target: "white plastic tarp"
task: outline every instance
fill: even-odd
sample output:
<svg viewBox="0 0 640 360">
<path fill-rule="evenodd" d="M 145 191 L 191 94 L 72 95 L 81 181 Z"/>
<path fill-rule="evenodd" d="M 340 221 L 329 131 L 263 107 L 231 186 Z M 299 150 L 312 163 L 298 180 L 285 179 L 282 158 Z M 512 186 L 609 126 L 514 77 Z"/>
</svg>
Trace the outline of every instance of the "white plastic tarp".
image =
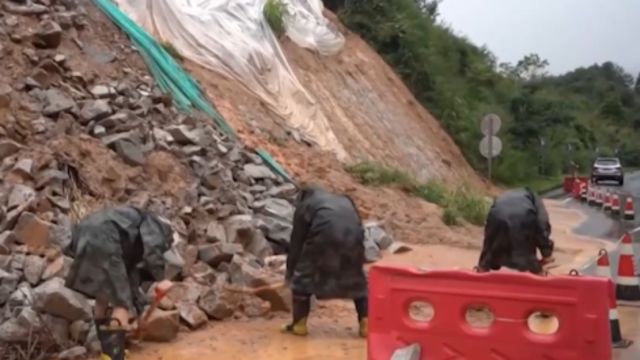
<svg viewBox="0 0 640 360">
<path fill-rule="evenodd" d="M 298 80 L 289 65 L 275 36 L 263 15 L 263 10 L 266 0 L 115 0 L 122 10 L 136 22 L 162 41 L 170 42 L 183 57 L 238 81 L 262 100 L 291 127 L 301 132 L 321 147 L 334 152 L 344 160 L 346 153 L 333 132 L 325 116 L 315 101 Z M 323 5 L 321 0 L 282 0 L 288 10 L 284 20 L 287 35 L 299 46 L 315 50 L 324 55 L 334 55 L 344 46 L 344 37 L 336 30 L 331 27 L 329 21 L 322 15 Z"/>
</svg>

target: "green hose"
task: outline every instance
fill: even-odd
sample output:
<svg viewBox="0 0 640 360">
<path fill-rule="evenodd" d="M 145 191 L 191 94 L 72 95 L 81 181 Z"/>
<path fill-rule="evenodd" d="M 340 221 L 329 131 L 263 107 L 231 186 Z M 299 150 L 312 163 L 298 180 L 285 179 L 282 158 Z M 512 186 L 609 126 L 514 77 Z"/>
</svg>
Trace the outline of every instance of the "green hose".
<svg viewBox="0 0 640 360">
<path fill-rule="evenodd" d="M 237 138 L 235 131 L 225 120 L 215 107 L 204 95 L 203 91 L 197 83 L 149 33 L 133 21 L 110 0 L 93 0 L 96 5 L 123 31 L 128 35 L 141 54 L 156 81 L 162 90 L 171 94 L 176 107 L 181 111 L 188 113 L 195 107 L 212 117 L 223 132 L 232 138 Z M 288 181 L 293 182 L 293 180 L 268 152 L 258 149 L 257 153 L 274 172 Z"/>
</svg>

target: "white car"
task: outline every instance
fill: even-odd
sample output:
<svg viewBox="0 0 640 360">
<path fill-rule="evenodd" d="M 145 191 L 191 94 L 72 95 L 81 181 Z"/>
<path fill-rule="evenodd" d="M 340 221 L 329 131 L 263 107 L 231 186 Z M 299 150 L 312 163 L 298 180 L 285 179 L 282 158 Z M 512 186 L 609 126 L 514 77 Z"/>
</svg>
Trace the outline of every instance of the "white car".
<svg viewBox="0 0 640 360">
<path fill-rule="evenodd" d="M 621 164 L 619 158 L 609 157 L 600 157 L 595 160 L 592 168 L 591 177 L 591 182 L 596 184 L 600 181 L 616 181 L 621 187 L 624 183 L 624 172 Z"/>
</svg>

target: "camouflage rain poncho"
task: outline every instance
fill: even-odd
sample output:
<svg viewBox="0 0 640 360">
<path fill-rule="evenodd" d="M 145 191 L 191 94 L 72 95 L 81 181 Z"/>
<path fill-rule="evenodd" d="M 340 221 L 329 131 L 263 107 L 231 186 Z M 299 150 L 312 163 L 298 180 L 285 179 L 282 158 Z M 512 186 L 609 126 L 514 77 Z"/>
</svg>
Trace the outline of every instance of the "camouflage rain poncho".
<svg viewBox="0 0 640 360">
<path fill-rule="evenodd" d="M 287 264 L 287 277 L 294 293 L 315 295 L 319 299 L 344 298 L 361 298 L 367 296 L 367 281 L 363 267 L 365 261 L 364 252 L 364 232 L 361 220 L 355 206 L 349 197 L 330 193 L 321 189 L 311 188 L 302 191 L 299 195 L 293 222 L 293 228 Z"/>
<path fill-rule="evenodd" d="M 526 188 L 509 191 L 503 194 L 495 200 L 490 210 L 485 227 L 485 237 L 478 267 L 482 270 L 496 270 L 503 266 L 517 270 L 538 273 L 542 272 L 542 266 L 538 260 L 536 250 L 539 249 L 543 257 L 551 257 L 554 247 L 554 243 L 550 238 L 551 228 L 547 211 L 541 199 L 531 190 Z"/>
<path fill-rule="evenodd" d="M 139 287 L 142 281 L 159 281 L 164 279 L 165 269 L 164 253 L 170 249 L 172 240 L 172 231 L 169 225 L 163 222 L 153 214 L 131 207 L 117 207 L 102 210 L 88 216 L 75 226 L 72 232 L 72 241 L 68 251 L 74 258 L 66 283 L 67 287 L 94 298 L 104 299 L 114 306 L 122 306 L 140 313 L 147 302 Z"/>
</svg>

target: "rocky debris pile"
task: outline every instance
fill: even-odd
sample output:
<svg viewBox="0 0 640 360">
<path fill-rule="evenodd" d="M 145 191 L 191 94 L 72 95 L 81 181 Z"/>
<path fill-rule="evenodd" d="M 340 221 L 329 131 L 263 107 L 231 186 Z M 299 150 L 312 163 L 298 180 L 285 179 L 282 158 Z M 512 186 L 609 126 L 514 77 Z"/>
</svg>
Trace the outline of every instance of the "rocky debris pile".
<svg viewBox="0 0 640 360">
<path fill-rule="evenodd" d="M 71 224 L 85 214 L 110 203 L 127 203 L 150 209 L 171 220 L 179 240 L 175 244 L 185 264 L 174 273 L 178 289 L 170 293 L 153 316 L 145 336 L 148 340 L 169 341 L 182 329 L 196 329 L 210 321 L 242 316 L 254 317 L 289 308 L 290 297 L 284 287 L 254 295 L 230 291 L 230 286 L 258 287 L 283 281 L 284 254 L 288 248 L 296 187 L 271 171 L 260 157 L 218 131 L 210 118 L 196 112 L 187 116 L 177 112 L 170 97 L 160 91 L 142 66 L 131 66 L 132 58 L 139 57 L 128 47 L 120 46 L 111 53 L 90 51 L 97 45 L 81 41 L 83 31 L 108 23 L 95 8 L 85 9 L 72 0 L 15 1 L 4 1 L 0 19 L 0 57 L 7 66 L 0 70 L 0 321 L 0 342 L 24 342 L 32 333 L 47 332 L 64 351 L 59 358 L 77 358 L 98 349 L 95 330 L 91 323 L 93 301 L 63 286 L 72 260 L 61 251 L 71 242 Z M 381 226 L 371 223 L 367 227 L 368 260 L 375 261 L 392 242 Z M 93 72 L 79 65 L 90 55 L 105 67 Z"/>
</svg>

